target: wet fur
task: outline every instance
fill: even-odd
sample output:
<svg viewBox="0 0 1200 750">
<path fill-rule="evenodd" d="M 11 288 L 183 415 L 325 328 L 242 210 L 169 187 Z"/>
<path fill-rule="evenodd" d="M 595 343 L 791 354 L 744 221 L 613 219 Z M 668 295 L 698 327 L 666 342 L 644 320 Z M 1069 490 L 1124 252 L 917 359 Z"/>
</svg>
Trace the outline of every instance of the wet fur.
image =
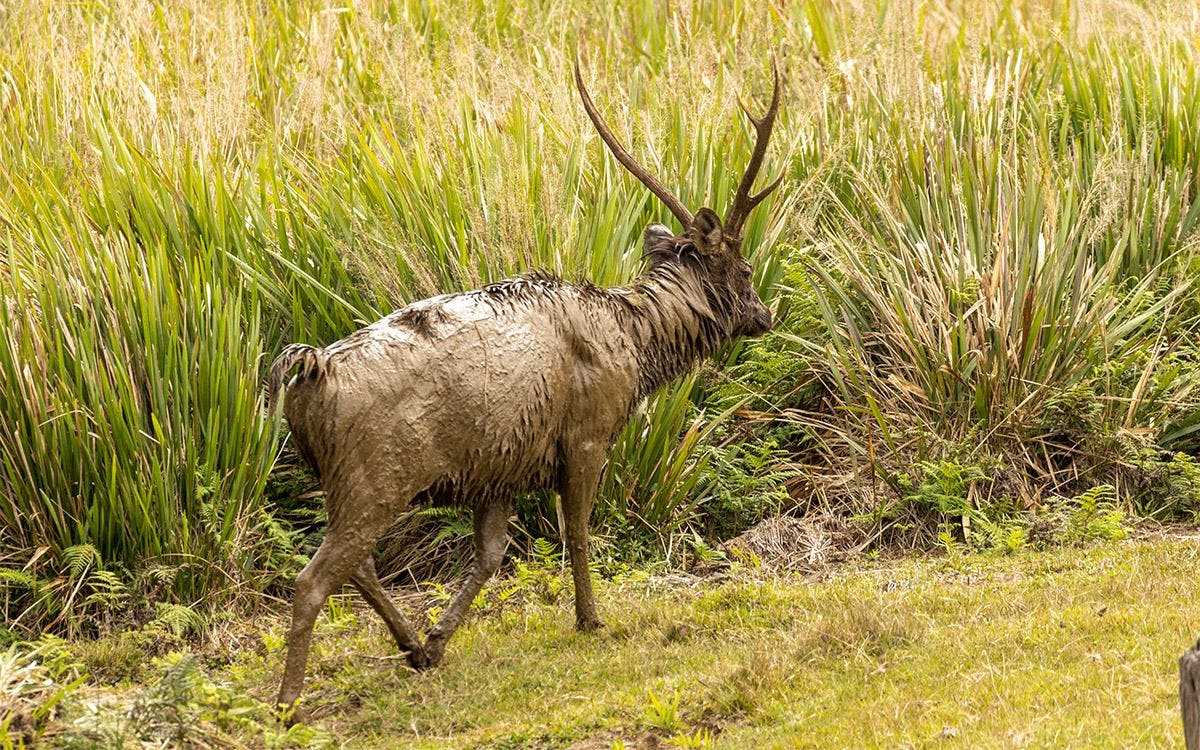
<svg viewBox="0 0 1200 750">
<path fill-rule="evenodd" d="M 288 345 L 269 370 L 266 399 L 271 405 L 286 391 L 283 409 L 298 450 L 318 474 L 326 493 L 328 527 L 324 543 L 299 577 L 280 705 L 290 705 L 300 693 L 314 617 L 328 594 L 349 579 L 380 614 L 415 668 L 435 665 L 478 590 L 501 562 L 506 541 L 505 531 L 513 497 L 535 490 L 552 489 L 561 495 L 576 595 L 577 628 L 599 627 L 587 565 L 587 522 L 600 470 L 615 439 L 639 401 L 736 336 L 760 334 L 770 327 L 770 314 L 754 292 L 739 241 L 722 239 L 719 218 L 704 208 L 688 235 L 676 235 L 654 224 L 645 233 L 646 269 L 630 286 L 605 289 L 535 273 L 468 292 L 438 296 L 409 305 L 327 347 Z M 413 628 L 386 598 L 375 576 L 370 553 L 380 534 L 411 503 L 466 506 L 474 511 L 476 560 L 461 590 L 422 645 Z"/>
<path fill-rule="evenodd" d="M 699 254 L 687 239 L 670 236 L 653 238 L 647 249 L 648 270 L 630 287 L 605 289 L 587 283 L 573 284 L 540 271 L 464 293 L 440 296 L 406 307 L 324 349 L 295 344 L 287 347 L 272 366 L 268 380 L 268 403 L 278 395 L 287 372 L 300 367 L 289 386 L 285 410 L 295 443 L 320 477 L 347 473 L 346 461 L 360 461 L 367 440 L 385 437 L 372 425 L 382 413 L 375 403 L 349 420 L 329 416 L 346 413 L 347 391 L 360 386 L 354 370 L 375 364 L 386 369 L 388 347 L 415 349 L 424 341 L 431 345 L 425 358 L 416 361 L 412 378 L 455 359 L 444 345 L 463 332 L 448 309 L 461 300 L 478 300 L 494 313 L 496 322 L 503 324 L 506 317 L 533 320 L 561 347 L 560 365 L 578 370 L 579 387 L 562 394 L 589 401 L 599 398 L 619 401 L 601 432 L 611 440 L 639 401 L 713 352 L 731 336 L 732 320 L 720 312 L 738 307 L 704 278 Z M 560 406 L 546 388 L 535 388 L 536 398 L 520 406 L 522 434 L 489 434 L 487 420 L 478 425 L 497 444 L 494 453 L 481 446 L 464 455 L 465 462 L 434 475 L 412 500 L 474 507 L 497 495 L 510 496 L 542 489 L 557 490 L 558 440 L 548 440 L 544 429 L 561 429 Z M 630 393 L 605 391 L 604 370 L 613 360 L 634 365 L 613 368 L 622 374 L 632 374 L 637 387 Z M 414 340 L 381 338 L 380 329 L 402 329 L 415 335 Z M 406 393 L 387 387 L 398 400 L 383 404 L 396 410 Z M 339 498 L 330 495 L 330 514 L 340 514 Z M 504 360 L 512 355 L 501 350 L 493 356 Z M 396 499 L 397 510 L 408 504 Z M 574 412 L 575 420 L 588 416 Z"/>
</svg>

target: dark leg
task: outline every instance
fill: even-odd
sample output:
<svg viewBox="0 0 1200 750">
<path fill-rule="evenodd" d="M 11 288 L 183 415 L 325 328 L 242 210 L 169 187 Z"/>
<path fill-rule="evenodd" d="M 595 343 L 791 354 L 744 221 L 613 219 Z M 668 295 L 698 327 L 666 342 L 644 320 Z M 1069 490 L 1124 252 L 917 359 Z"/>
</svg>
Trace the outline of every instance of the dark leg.
<svg viewBox="0 0 1200 750">
<path fill-rule="evenodd" d="M 566 528 L 566 541 L 571 563 L 575 592 L 576 628 L 585 631 L 597 629 L 604 626 L 596 612 L 588 561 L 588 524 L 603 457 L 600 461 L 586 460 L 567 467 L 566 478 L 561 492 Z"/>
<path fill-rule="evenodd" d="M 372 555 L 368 556 L 351 577 L 351 582 L 364 598 L 381 617 L 387 625 L 400 651 L 409 653 L 409 663 L 415 666 L 422 665 L 426 662 L 424 650 L 420 642 L 420 637 L 415 629 L 395 606 L 381 586 L 376 573 Z"/>
<path fill-rule="evenodd" d="M 473 517 L 475 554 L 472 566 L 463 583 L 462 587 L 439 621 L 431 630 L 425 645 L 425 653 L 428 659 L 428 666 L 436 666 L 441 661 L 446 643 L 458 627 L 485 582 L 495 573 L 502 561 L 507 544 L 507 524 L 510 510 L 508 502 L 495 502 L 476 510 Z"/>
</svg>

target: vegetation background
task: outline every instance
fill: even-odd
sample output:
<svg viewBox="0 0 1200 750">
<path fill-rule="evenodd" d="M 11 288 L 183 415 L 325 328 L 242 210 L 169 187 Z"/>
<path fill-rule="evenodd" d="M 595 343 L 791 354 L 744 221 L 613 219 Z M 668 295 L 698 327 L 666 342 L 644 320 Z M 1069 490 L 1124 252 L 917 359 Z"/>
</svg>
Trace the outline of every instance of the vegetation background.
<svg viewBox="0 0 1200 750">
<path fill-rule="evenodd" d="M 606 285 L 624 284 L 639 270 L 641 228 L 668 215 L 595 139 L 569 79 L 576 51 L 594 94 L 631 150 L 691 205 L 725 210 L 753 141 L 737 103 L 765 100 L 773 58 L 784 76 L 784 107 L 763 174 L 783 172 L 783 187 L 751 218 L 745 243 L 779 324 L 767 338 L 735 346 L 640 409 L 610 457 L 594 519 L 599 574 L 618 579 L 643 568 L 681 570 L 766 555 L 723 544 L 768 518 L 803 519 L 844 550 L 971 549 L 1009 553 L 1124 535 L 1132 519 L 1194 521 L 1200 509 L 1196 227 L 1200 221 L 1199 12 L 1188 2 L 742 2 L 425 1 L 359 2 L 13 2 L 0 3 L 0 641 L 22 643 L 49 633 L 79 640 L 128 629 L 186 634 L 285 592 L 321 533 L 321 499 L 257 397 L 265 367 L 285 342 L 328 343 L 412 299 L 472 287 L 531 268 Z M 415 510 L 381 545 L 381 567 L 398 584 L 449 581 L 462 564 L 470 519 L 454 511 Z M 554 497 L 525 499 L 512 526 L 518 560 L 538 562 L 558 553 Z"/>
</svg>

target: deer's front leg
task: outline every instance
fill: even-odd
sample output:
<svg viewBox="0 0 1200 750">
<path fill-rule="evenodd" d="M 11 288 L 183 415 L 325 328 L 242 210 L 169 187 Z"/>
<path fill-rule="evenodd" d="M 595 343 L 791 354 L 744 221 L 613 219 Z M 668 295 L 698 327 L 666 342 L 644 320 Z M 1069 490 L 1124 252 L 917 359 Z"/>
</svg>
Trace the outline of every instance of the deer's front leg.
<svg viewBox="0 0 1200 750">
<path fill-rule="evenodd" d="M 461 589 L 429 634 L 422 654 L 417 655 L 418 659 L 423 656 L 425 661 L 413 660 L 412 665 L 417 668 L 437 666 L 441 662 L 446 643 L 457 629 L 484 583 L 496 572 L 502 561 L 508 542 L 507 529 L 510 507 L 508 501 L 496 501 L 475 510 L 473 518 L 474 530 L 474 558 L 471 569 L 465 578 Z"/>
<path fill-rule="evenodd" d="M 566 528 L 566 543 L 570 558 L 575 592 L 576 628 L 583 631 L 594 630 L 604 626 L 596 612 L 590 573 L 588 555 L 588 525 L 595 493 L 605 455 L 603 451 L 592 444 L 585 443 L 579 447 L 567 458 L 562 485 L 560 489 Z"/>
</svg>

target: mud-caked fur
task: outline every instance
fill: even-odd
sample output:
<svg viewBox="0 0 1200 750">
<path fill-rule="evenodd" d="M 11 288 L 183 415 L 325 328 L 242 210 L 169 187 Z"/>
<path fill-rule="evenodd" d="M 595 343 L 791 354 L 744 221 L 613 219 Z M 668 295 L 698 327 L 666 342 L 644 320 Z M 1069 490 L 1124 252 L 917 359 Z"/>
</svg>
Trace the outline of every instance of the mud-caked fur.
<svg viewBox="0 0 1200 750">
<path fill-rule="evenodd" d="M 761 335 L 771 327 L 771 315 L 751 284 L 751 268 L 741 253 L 740 226 L 724 227 L 715 212 L 703 207 L 694 217 L 678 209 L 685 230 L 677 235 L 658 223 L 644 231 L 646 267 L 630 286 L 605 289 L 536 273 L 464 293 L 437 296 L 410 305 L 324 348 L 296 344 L 286 347 L 269 371 L 266 397 L 269 405 L 283 396 L 283 411 L 298 449 L 318 475 L 326 494 L 328 529 L 321 546 L 297 580 L 285 670 L 278 701 L 290 707 L 300 694 L 314 621 L 327 596 L 349 580 L 380 615 L 415 669 L 436 665 L 479 590 L 501 563 L 507 541 L 506 530 L 514 496 L 539 489 L 560 493 L 575 590 L 576 627 L 585 630 L 599 627 L 587 562 L 587 525 L 601 469 L 616 437 L 638 402 L 734 337 Z M 389 600 L 375 575 L 372 548 L 398 515 L 413 503 L 456 504 L 473 509 L 475 558 L 463 586 L 424 640 Z"/>
<path fill-rule="evenodd" d="M 381 614 L 416 668 L 438 663 L 446 642 L 483 584 L 501 562 L 512 498 L 537 489 L 561 492 L 575 583 L 577 625 L 584 630 L 598 626 L 587 567 L 587 522 L 602 463 L 637 403 L 734 337 L 761 334 L 770 328 L 771 316 L 751 285 L 751 269 L 736 247 L 720 238 L 712 245 L 697 230 L 678 236 L 659 224 L 645 230 L 646 271 L 628 287 L 604 289 L 541 275 L 527 276 L 466 293 L 439 296 L 410 305 L 326 348 L 289 345 L 270 368 L 267 401 L 276 400 L 290 371 L 283 407 L 296 446 L 318 475 L 327 496 L 328 532 L 318 552 L 297 581 L 295 616 L 280 704 L 290 705 L 299 694 L 312 623 L 325 598 L 349 578 Z M 374 543 L 412 502 L 464 505 L 475 510 L 477 558 L 463 589 L 422 645 L 412 627 L 385 600 L 369 561 Z M 702 209 L 696 222 L 715 222 L 715 214 Z"/>
</svg>

